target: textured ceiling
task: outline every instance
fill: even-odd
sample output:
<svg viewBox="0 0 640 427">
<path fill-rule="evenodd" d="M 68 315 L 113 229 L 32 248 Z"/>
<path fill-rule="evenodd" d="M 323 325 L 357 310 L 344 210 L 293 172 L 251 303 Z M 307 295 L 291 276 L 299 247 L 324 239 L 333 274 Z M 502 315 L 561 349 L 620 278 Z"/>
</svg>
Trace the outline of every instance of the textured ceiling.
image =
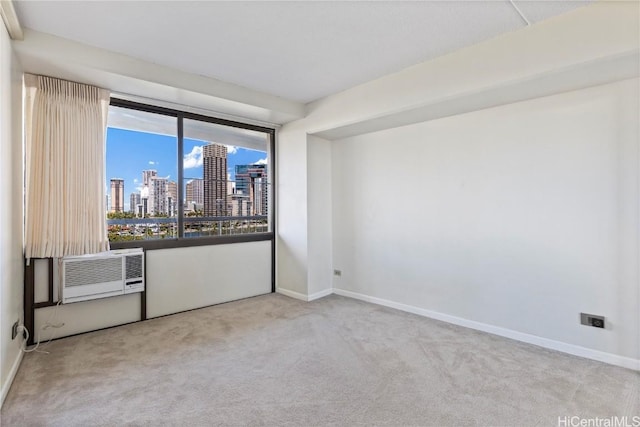
<svg viewBox="0 0 640 427">
<path fill-rule="evenodd" d="M 187 1 L 13 1 L 23 27 L 62 37 L 195 74 L 207 76 L 292 100 L 306 103 L 410 66 L 524 27 L 524 21 L 509 1 L 361 1 L 349 2 L 329 1 L 249 2 Z M 587 4 L 590 1 L 513 1 L 532 24 Z"/>
</svg>

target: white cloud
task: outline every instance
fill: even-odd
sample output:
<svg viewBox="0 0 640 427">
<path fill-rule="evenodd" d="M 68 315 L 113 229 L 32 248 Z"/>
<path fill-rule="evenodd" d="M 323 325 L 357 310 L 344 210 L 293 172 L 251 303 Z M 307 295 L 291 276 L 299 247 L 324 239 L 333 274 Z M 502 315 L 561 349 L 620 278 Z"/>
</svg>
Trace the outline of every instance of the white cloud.
<svg viewBox="0 0 640 427">
<path fill-rule="evenodd" d="M 153 161 L 149 161 L 148 164 L 150 165 L 154 165 L 157 163 Z"/>
<path fill-rule="evenodd" d="M 183 161 L 183 165 L 184 169 L 196 168 L 202 166 L 203 161 L 202 154 L 202 146 L 194 146 L 191 152 L 185 155 Z"/>
<path fill-rule="evenodd" d="M 261 159 L 256 162 L 255 162 L 252 164 L 259 165 L 267 165 L 268 163 L 268 158 L 263 158 L 265 159 Z"/>
<path fill-rule="evenodd" d="M 136 178 L 133 179 L 134 184 L 136 184 L 140 181 Z"/>
<path fill-rule="evenodd" d="M 233 154 L 237 153 L 238 149 L 238 147 L 231 145 L 226 145 L 227 149 L 227 154 Z"/>
</svg>

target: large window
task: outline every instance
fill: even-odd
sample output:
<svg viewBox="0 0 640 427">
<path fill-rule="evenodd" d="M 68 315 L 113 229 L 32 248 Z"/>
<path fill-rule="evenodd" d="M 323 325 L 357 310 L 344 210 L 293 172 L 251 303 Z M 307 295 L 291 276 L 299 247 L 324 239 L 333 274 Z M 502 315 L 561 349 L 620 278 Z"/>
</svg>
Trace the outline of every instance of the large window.
<svg viewBox="0 0 640 427">
<path fill-rule="evenodd" d="M 225 236 L 225 241 L 238 235 L 245 239 L 267 235 L 272 231 L 273 192 L 271 163 L 274 133 L 272 129 L 183 112 L 116 100 L 112 100 L 109 112 L 107 139 L 106 211 L 109 239 L 113 243 L 152 241 L 212 241 Z"/>
</svg>

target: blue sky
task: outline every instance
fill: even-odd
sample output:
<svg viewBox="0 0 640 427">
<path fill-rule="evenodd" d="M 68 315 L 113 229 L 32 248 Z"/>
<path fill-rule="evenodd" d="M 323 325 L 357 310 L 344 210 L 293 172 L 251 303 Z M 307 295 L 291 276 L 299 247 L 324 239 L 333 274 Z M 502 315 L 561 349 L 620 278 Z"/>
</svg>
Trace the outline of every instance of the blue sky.
<svg viewBox="0 0 640 427">
<path fill-rule="evenodd" d="M 138 192 L 141 184 L 143 170 L 152 169 L 157 170 L 158 176 L 165 177 L 177 182 L 177 138 L 169 136 L 111 128 L 107 128 L 106 181 L 107 194 L 109 194 L 109 182 L 111 178 L 119 178 L 124 179 L 125 198 L 124 203 L 125 210 L 129 210 L 129 197 L 132 192 Z M 201 148 L 210 142 L 185 139 L 183 160 L 185 184 L 190 178 L 203 178 Z M 228 146 L 228 172 L 234 180 L 235 164 L 251 164 L 266 160 L 267 155 L 265 152 L 246 149 L 232 146 Z"/>
</svg>

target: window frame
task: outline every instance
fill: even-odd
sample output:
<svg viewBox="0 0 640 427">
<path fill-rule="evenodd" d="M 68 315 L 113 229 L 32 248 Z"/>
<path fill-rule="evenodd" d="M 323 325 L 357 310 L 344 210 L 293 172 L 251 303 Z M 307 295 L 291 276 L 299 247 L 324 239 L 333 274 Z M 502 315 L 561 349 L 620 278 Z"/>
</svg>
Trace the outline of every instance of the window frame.
<svg viewBox="0 0 640 427">
<path fill-rule="evenodd" d="M 177 238 L 110 242 L 110 249 L 120 249 L 138 247 L 148 250 L 165 249 L 198 246 L 264 241 L 272 240 L 272 254 L 275 254 L 276 212 L 276 163 L 276 130 L 272 128 L 250 124 L 222 118 L 157 106 L 111 97 L 109 106 L 117 107 L 175 117 L 177 122 L 177 131 L 176 135 L 177 143 L 178 163 L 177 167 L 178 175 L 178 205 L 177 226 L 178 234 Z M 265 133 L 270 136 L 269 147 L 269 176 L 271 188 L 270 195 L 270 211 L 268 212 L 270 231 L 245 234 L 196 237 L 184 237 L 184 191 L 184 166 L 182 161 L 184 154 L 184 119 L 196 120 L 215 124 Z"/>
</svg>

